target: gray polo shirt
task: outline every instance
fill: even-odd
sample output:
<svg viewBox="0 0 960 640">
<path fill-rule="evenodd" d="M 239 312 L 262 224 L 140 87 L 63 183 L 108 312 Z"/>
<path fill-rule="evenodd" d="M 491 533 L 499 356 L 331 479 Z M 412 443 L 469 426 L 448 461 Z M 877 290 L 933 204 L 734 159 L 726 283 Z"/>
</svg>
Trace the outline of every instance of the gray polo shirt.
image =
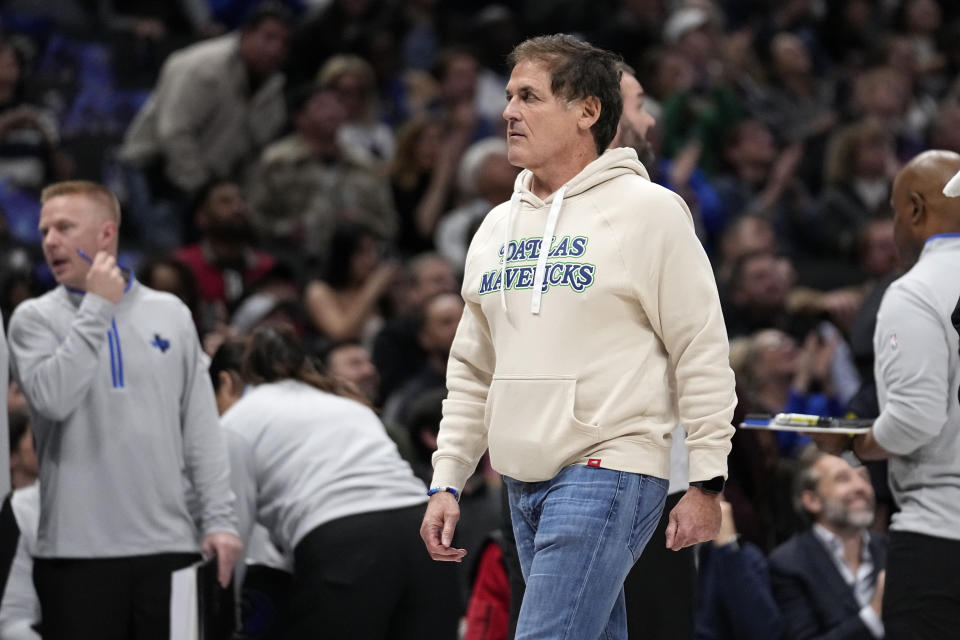
<svg viewBox="0 0 960 640">
<path fill-rule="evenodd" d="M 901 511 L 893 516 L 891 529 L 960 540 L 960 436 L 960 341 L 951 317 L 960 303 L 960 234 L 944 234 L 929 238 L 916 265 L 888 288 L 880 307 L 874 338 L 876 380 L 881 413 L 874 425 L 874 435 L 881 446 L 896 456 L 889 461 L 889 483 Z"/>
</svg>

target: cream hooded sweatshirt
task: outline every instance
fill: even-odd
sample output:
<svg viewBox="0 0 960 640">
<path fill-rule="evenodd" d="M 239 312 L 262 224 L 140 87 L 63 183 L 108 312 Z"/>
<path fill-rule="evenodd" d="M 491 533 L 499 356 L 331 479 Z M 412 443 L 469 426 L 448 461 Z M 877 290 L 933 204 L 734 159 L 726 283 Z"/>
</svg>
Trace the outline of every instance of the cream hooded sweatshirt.
<svg viewBox="0 0 960 640">
<path fill-rule="evenodd" d="M 462 488 L 486 448 L 495 471 L 524 482 L 547 481 L 565 466 L 580 464 L 669 478 L 671 432 L 678 423 L 686 429 L 691 481 L 726 475 L 735 403 L 734 376 L 728 364 L 728 343 L 712 268 L 695 234 L 690 213 L 680 196 L 652 183 L 633 150 L 621 148 L 607 151 L 544 201 L 531 192 L 532 173 L 524 171 L 518 176 L 512 200 L 495 207 L 483 221 L 468 250 L 462 294 L 467 304 L 452 347 L 447 376 L 448 396 L 443 408 L 432 486 Z"/>
</svg>

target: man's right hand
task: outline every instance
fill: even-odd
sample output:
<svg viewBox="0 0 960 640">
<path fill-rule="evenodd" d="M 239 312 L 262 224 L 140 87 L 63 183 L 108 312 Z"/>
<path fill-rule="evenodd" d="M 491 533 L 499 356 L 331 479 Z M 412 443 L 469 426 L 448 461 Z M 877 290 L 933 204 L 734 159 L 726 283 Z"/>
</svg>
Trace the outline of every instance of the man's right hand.
<svg viewBox="0 0 960 640">
<path fill-rule="evenodd" d="M 460 516 L 459 505 L 452 494 L 444 490 L 431 496 L 420 529 L 420 534 L 431 557 L 437 561 L 444 561 L 461 562 L 466 553 L 465 549 L 451 548 L 455 528 Z"/>
<path fill-rule="evenodd" d="M 126 283 L 114 257 L 105 251 L 98 251 L 86 275 L 86 291 L 97 295 L 115 303 L 119 302 L 123 295 Z"/>
</svg>

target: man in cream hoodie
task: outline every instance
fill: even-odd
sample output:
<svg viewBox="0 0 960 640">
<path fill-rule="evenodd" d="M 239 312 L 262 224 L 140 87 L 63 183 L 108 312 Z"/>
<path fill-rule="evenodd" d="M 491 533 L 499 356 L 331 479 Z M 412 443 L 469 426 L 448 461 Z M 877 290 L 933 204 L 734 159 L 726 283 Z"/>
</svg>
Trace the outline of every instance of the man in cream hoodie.
<svg viewBox="0 0 960 640">
<path fill-rule="evenodd" d="M 651 183 L 632 149 L 605 150 L 614 136 L 622 108 L 616 57 L 571 36 L 561 35 L 530 39 L 513 50 L 505 111 L 510 162 L 525 169 L 518 177 L 511 200 L 491 210 L 474 238 L 467 256 L 463 289 L 466 305 L 449 360 L 445 401 L 429 502 L 420 533 L 435 560 L 460 561 L 465 551 L 451 546 L 459 511 L 455 498 L 485 450 L 507 485 L 513 523 L 526 589 L 515 638 L 627 638 L 622 582 L 649 538 L 663 509 L 670 469 L 671 432 L 678 423 L 687 429 L 691 488 L 670 515 L 666 544 L 676 550 L 714 537 L 720 525 L 720 509 L 715 495 L 725 480 L 735 396 L 724 324 L 710 265 L 696 237 L 688 209 L 678 196 Z"/>
</svg>

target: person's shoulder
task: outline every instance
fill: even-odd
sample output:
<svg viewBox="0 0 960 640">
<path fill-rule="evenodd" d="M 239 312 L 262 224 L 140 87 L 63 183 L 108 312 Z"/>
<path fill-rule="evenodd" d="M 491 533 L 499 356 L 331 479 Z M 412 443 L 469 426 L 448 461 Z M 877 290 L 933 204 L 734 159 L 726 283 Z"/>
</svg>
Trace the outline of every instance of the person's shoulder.
<svg viewBox="0 0 960 640">
<path fill-rule="evenodd" d="M 25 320 L 29 321 L 33 321 L 39 316 L 43 316 L 61 307 L 66 308 L 66 305 L 60 303 L 64 293 L 59 286 L 39 296 L 25 300 L 18 305 L 11 315 L 10 324 L 12 326 Z"/>
<path fill-rule="evenodd" d="M 186 262 L 191 262 L 203 257 L 203 245 L 200 243 L 195 243 L 193 244 L 184 246 L 177 249 L 174 253 L 174 257 L 179 260 Z"/>
<path fill-rule="evenodd" d="M 190 317 L 191 313 L 189 309 L 183 301 L 178 297 L 171 293 L 154 289 L 140 283 L 139 282 L 134 293 L 136 297 L 135 304 L 139 307 L 147 307 L 146 311 L 151 314 L 160 313 L 157 309 L 161 308 L 165 309 L 162 313 L 178 313 Z"/>
<path fill-rule="evenodd" d="M 807 530 L 795 534 L 772 550 L 769 556 L 769 564 L 772 570 L 786 571 L 804 568 L 809 562 L 809 542 L 813 535 L 811 531 Z"/>
<path fill-rule="evenodd" d="M 219 66 L 210 65 L 218 61 L 226 61 L 237 55 L 238 39 L 235 34 L 227 34 L 195 43 L 172 53 L 165 64 L 165 70 L 174 71 L 190 71 L 208 75 L 221 73 Z"/>
<path fill-rule="evenodd" d="M 612 224 L 625 230 L 632 228 L 643 231 L 652 227 L 663 230 L 675 227 L 682 228 L 688 227 L 693 228 L 693 219 L 685 202 L 677 193 L 638 175 L 625 174 L 610 180 L 608 190 L 602 193 L 598 208 L 606 214 Z"/>
<path fill-rule="evenodd" d="M 261 160 L 262 164 L 267 166 L 294 163 L 310 158 L 310 150 L 302 140 L 296 133 L 292 133 L 272 143 L 264 149 Z"/>
</svg>

